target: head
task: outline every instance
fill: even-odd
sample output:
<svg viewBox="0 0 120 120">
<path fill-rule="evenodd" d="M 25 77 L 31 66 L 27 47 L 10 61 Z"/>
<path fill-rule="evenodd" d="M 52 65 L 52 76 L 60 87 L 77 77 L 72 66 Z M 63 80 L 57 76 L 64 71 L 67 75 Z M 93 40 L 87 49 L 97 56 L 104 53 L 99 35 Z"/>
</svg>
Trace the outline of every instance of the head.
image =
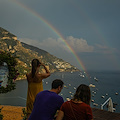
<svg viewBox="0 0 120 120">
<path fill-rule="evenodd" d="M 33 78 L 36 72 L 36 70 L 40 65 L 41 64 L 39 60 L 37 59 L 33 59 L 32 62 L 32 78 Z"/>
<path fill-rule="evenodd" d="M 53 89 L 57 91 L 56 92 L 58 95 L 61 91 L 63 87 L 63 83 L 64 84 L 62 80 L 58 79 L 55 79 L 52 83 L 52 91 Z"/>
<path fill-rule="evenodd" d="M 81 84 L 77 89 L 75 94 L 74 95 L 73 100 L 80 100 L 85 103 L 90 105 L 91 94 L 89 86 L 85 85 L 86 84 Z"/>
</svg>

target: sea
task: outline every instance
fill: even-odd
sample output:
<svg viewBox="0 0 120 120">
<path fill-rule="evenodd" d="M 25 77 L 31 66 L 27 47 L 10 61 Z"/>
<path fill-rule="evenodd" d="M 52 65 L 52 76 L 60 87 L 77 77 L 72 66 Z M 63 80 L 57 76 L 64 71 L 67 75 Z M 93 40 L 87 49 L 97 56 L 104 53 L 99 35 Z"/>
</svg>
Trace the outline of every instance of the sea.
<svg viewBox="0 0 120 120">
<path fill-rule="evenodd" d="M 64 101 L 67 101 L 68 99 L 72 99 L 73 96 L 77 88 L 80 84 L 83 84 L 90 85 L 91 93 L 91 107 L 101 109 L 101 107 L 110 97 L 112 100 L 112 101 L 114 104 L 115 111 L 114 112 L 120 113 L 120 71 L 88 71 L 86 72 L 58 72 L 52 73 L 50 77 L 46 79 L 43 80 L 43 86 L 44 90 L 50 90 L 52 81 L 56 79 L 60 79 L 63 80 L 64 84 L 64 86 L 60 94 L 59 95 L 63 97 Z M 0 104 L 2 105 L 21 106 L 25 107 L 26 106 L 27 88 L 27 80 L 19 80 L 17 81 L 16 82 L 16 89 L 10 92 L 4 94 L 0 94 Z M 103 106 L 104 111 L 105 110 L 108 110 L 107 103 Z"/>
</svg>

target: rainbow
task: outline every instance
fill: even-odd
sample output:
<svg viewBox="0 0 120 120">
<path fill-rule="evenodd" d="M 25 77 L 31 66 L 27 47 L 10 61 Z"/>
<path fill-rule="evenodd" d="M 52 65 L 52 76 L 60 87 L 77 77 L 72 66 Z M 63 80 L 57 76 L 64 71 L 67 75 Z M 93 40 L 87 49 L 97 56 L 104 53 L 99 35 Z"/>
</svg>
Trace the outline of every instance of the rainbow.
<svg viewBox="0 0 120 120">
<path fill-rule="evenodd" d="M 14 4 L 18 5 L 23 9 L 34 16 L 35 17 L 36 17 L 44 24 L 58 36 L 56 37 L 59 37 L 64 43 L 69 50 L 72 54 L 76 60 L 79 65 L 81 69 L 81 71 L 84 71 L 87 77 L 88 75 L 86 69 L 84 65 L 76 53 L 68 43 L 67 41 L 66 43 L 66 41 L 62 34 L 54 27 L 46 20 L 42 17 L 36 12 L 31 9 L 20 2 L 15 0 L 11 0 L 15 3 Z"/>
</svg>

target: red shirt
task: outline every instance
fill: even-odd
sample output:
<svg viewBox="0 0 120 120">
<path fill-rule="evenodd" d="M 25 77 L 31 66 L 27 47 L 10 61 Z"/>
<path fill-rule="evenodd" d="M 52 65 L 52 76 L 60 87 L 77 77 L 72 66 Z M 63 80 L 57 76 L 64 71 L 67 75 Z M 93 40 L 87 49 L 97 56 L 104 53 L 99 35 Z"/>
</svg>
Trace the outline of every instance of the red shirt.
<svg viewBox="0 0 120 120">
<path fill-rule="evenodd" d="M 71 100 L 72 101 L 67 101 L 64 103 L 62 105 L 60 109 L 60 110 L 64 112 L 64 119 L 67 120 L 89 120 L 93 119 L 92 111 L 90 106 L 87 104 L 83 102 L 84 103 L 75 103 Z M 71 103 L 71 107 L 70 105 Z"/>
</svg>

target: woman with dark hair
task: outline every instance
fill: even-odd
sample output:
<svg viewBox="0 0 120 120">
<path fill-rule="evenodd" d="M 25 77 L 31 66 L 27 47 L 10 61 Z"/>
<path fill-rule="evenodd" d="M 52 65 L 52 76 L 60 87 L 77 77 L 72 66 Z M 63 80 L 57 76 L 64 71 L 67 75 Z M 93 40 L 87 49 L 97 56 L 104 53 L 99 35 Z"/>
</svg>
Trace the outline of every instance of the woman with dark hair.
<svg viewBox="0 0 120 120">
<path fill-rule="evenodd" d="M 31 113 L 33 108 L 33 104 L 36 96 L 40 91 L 44 91 L 43 90 L 42 80 L 50 76 L 50 73 L 46 66 L 37 59 L 33 59 L 32 62 L 32 68 L 31 72 L 26 74 L 27 79 L 28 83 L 27 99 L 26 105 L 27 111 L 27 115 L 28 119 Z M 47 73 L 39 73 L 40 66 L 43 66 L 46 72 Z"/>
<path fill-rule="evenodd" d="M 66 120 L 93 120 L 93 118 L 92 111 L 90 106 L 91 94 L 89 86 L 82 84 L 77 88 L 75 95 L 74 93 L 74 95 L 73 99 L 69 100 L 71 101 L 65 101 L 67 102 L 63 103 L 61 107 L 56 120 L 63 120 L 63 117 Z"/>
</svg>

